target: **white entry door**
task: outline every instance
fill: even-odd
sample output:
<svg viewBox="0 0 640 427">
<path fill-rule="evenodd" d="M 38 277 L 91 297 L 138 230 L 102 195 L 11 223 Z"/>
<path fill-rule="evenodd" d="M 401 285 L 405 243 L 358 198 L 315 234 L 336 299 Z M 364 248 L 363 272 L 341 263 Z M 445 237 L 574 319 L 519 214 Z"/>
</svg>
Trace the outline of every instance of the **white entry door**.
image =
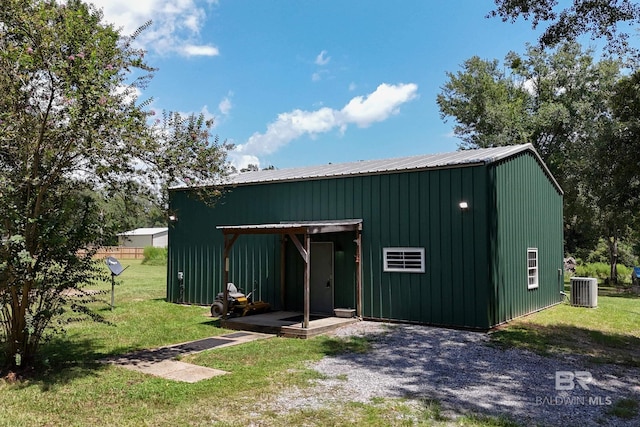
<svg viewBox="0 0 640 427">
<path fill-rule="evenodd" d="M 310 310 L 312 313 L 325 314 L 333 314 L 333 288 L 334 282 L 333 278 L 334 260 L 334 250 L 332 242 L 312 242 L 310 250 Z"/>
</svg>

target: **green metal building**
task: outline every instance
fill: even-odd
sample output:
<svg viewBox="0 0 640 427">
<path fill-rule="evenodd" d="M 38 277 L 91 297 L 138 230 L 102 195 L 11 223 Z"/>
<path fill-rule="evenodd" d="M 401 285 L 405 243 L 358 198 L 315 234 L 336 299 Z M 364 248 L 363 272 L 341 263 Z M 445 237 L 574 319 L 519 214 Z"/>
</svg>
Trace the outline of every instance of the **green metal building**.
<svg viewBox="0 0 640 427">
<path fill-rule="evenodd" d="M 222 197 L 212 206 L 196 198 L 190 188 L 173 188 L 170 193 L 169 258 L 167 288 L 168 301 L 209 305 L 223 288 L 222 283 L 227 280 L 248 291 L 255 288 L 256 298 L 269 302 L 274 309 L 330 314 L 335 308 L 354 308 L 363 318 L 393 320 L 482 330 L 560 302 L 563 283 L 563 233 L 562 190 L 534 148 L 528 144 L 404 158 L 241 173 L 230 178 Z"/>
</svg>

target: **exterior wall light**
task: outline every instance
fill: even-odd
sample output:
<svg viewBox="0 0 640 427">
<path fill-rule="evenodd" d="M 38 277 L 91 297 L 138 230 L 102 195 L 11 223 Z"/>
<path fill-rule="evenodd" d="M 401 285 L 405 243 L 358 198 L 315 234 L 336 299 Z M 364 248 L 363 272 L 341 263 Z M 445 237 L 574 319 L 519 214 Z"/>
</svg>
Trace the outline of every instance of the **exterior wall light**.
<svg viewBox="0 0 640 427">
<path fill-rule="evenodd" d="M 459 204 L 460 209 L 463 210 L 467 210 L 469 206 L 467 202 L 465 201 L 461 201 Z"/>
<path fill-rule="evenodd" d="M 176 215 L 171 215 L 168 217 L 169 221 L 174 222 L 176 222 L 178 219 Z"/>
</svg>

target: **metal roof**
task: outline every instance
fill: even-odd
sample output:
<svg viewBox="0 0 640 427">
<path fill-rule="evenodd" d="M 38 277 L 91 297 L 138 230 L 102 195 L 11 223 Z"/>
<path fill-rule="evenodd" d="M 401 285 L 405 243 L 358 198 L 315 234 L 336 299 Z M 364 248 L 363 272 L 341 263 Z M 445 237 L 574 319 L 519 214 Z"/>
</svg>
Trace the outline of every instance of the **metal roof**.
<svg viewBox="0 0 640 427">
<path fill-rule="evenodd" d="M 377 160 L 367 160 L 352 162 L 293 168 L 253 171 L 238 173 L 230 175 L 222 182 L 208 185 L 247 185 L 265 183 L 296 181 L 351 176 L 384 174 L 405 171 L 460 167 L 497 162 L 523 152 L 531 152 L 559 192 L 563 194 L 562 189 L 532 144 L 523 144 L 498 147 L 464 150 L 453 152 Z M 181 189 L 191 187 L 182 183 L 170 189 Z"/>
<path fill-rule="evenodd" d="M 216 228 L 223 231 L 224 234 L 276 234 L 299 233 L 313 234 L 337 232 L 361 229 L 362 219 L 346 219 L 342 220 L 329 220 L 307 221 L 297 221 L 266 224 L 230 225 L 217 226 Z"/>
<path fill-rule="evenodd" d="M 266 170 L 246 172 L 235 174 L 228 177 L 228 183 L 238 185 L 247 184 L 314 179 L 343 176 L 381 174 L 402 171 L 464 166 L 476 164 L 485 164 L 492 163 L 525 151 L 531 151 L 537 156 L 541 164 L 546 167 L 531 144 L 518 145 L 458 151 L 454 152 L 378 160 L 369 160 L 353 162 L 276 170 Z M 547 172 L 551 175 L 547 168 Z"/>
<path fill-rule="evenodd" d="M 150 235 L 154 235 L 169 231 L 167 227 L 162 227 L 158 228 L 140 228 L 120 233 L 116 235 L 123 236 L 131 236 Z"/>
</svg>

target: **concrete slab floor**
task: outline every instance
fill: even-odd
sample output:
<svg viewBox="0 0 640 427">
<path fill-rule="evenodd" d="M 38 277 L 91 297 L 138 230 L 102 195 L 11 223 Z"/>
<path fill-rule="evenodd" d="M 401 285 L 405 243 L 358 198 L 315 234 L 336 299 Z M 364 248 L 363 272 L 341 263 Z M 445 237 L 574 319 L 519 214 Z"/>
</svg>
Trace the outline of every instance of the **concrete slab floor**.
<svg viewBox="0 0 640 427">
<path fill-rule="evenodd" d="M 156 362 L 146 365 L 119 365 L 125 368 L 151 375 L 171 380 L 192 383 L 222 375 L 229 373 L 221 370 L 204 367 L 174 360 L 164 360 L 166 361 Z"/>
<path fill-rule="evenodd" d="M 103 359 L 102 362 L 139 372 L 171 380 L 192 383 L 229 373 L 224 371 L 191 364 L 175 360 L 176 356 L 181 356 L 198 353 L 205 350 L 236 345 L 261 339 L 269 338 L 274 335 L 250 332 L 236 332 L 230 334 L 162 347 L 157 349 L 143 350 L 120 356 Z"/>
</svg>

